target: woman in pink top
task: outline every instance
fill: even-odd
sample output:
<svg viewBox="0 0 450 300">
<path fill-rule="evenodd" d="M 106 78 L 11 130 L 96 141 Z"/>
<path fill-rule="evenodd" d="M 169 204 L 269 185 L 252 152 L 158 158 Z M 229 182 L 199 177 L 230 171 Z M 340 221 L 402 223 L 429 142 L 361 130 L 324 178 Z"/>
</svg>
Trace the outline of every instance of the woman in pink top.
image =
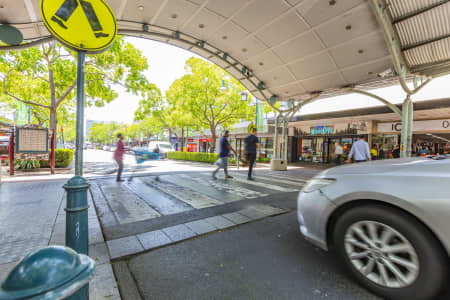
<svg viewBox="0 0 450 300">
<path fill-rule="evenodd" d="M 118 165 L 118 170 L 116 182 L 122 182 L 125 181 L 121 179 L 121 176 L 123 168 L 123 155 L 125 150 L 124 147 L 122 140 L 123 140 L 123 137 L 121 133 L 118 133 L 117 136 L 118 140 L 116 149 L 114 153 L 114 158 Z"/>
</svg>

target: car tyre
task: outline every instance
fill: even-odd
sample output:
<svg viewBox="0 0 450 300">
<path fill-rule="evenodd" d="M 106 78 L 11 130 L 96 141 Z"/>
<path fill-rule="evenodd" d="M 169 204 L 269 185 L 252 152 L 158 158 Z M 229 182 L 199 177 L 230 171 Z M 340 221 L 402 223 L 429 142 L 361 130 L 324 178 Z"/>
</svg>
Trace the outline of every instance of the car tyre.
<svg viewBox="0 0 450 300">
<path fill-rule="evenodd" d="M 398 209 L 380 205 L 365 205 L 348 210 L 342 214 L 336 222 L 333 231 L 333 244 L 345 266 L 359 283 L 376 294 L 388 299 L 396 299 L 421 300 L 436 299 L 437 295 L 442 291 L 447 282 L 448 268 L 449 259 L 447 254 L 439 242 L 427 228 L 413 217 Z M 409 242 L 413 249 L 409 251 L 417 255 L 401 253 L 392 253 L 396 257 L 401 254 L 403 258 L 410 259 L 418 263 L 418 269 L 414 271 L 413 281 L 406 284 L 407 280 L 402 276 L 400 281 L 403 285 L 395 286 L 384 284 L 397 276 L 388 267 L 392 267 L 389 254 L 374 252 L 373 245 L 367 249 L 352 248 L 354 243 L 361 241 L 359 238 L 360 228 L 364 229 L 365 236 L 372 236 L 369 227 L 375 228 L 374 223 L 378 227 L 373 236 L 382 235 L 384 231 L 389 232 L 392 228 L 400 237 L 395 236 L 390 243 L 396 243 L 402 244 Z M 371 260 L 375 260 L 375 266 L 369 275 L 364 275 L 365 268 Z M 370 257 L 366 261 L 366 266 L 363 259 L 361 265 L 356 257 L 369 252 Z M 381 269 L 389 269 L 387 273 L 382 274 Z M 402 271 L 409 272 L 409 270 L 400 266 Z M 349 248 L 359 253 L 349 252 Z M 359 239 L 355 242 L 353 234 Z M 385 250 L 392 246 L 383 246 Z M 399 265 L 395 265 L 396 269 L 399 270 Z M 374 257 L 374 254 L 383 256 Z M 407 239 L 402 241 L 402 236 Z M 348 256 L 353 255 L 353 260 Z M 381 263 L 385 266 L 377 266 Z M 385 276 L 388 276 L 388 281 Z"/>
</svg>

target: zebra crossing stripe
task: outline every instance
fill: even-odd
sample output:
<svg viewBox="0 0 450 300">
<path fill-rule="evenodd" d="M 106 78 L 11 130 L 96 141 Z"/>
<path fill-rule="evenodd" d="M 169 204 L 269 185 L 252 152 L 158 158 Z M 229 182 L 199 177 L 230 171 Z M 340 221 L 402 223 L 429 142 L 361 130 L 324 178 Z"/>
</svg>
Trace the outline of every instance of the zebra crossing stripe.
<svg viewBox="0 0 450 300">
<path fill-rule="evenodd" d="M 288 185 L 295 186 L 296 190 L 300 190 L 303 186 L 305 183 L 306 182 L 300 181 L 295 181 L 297 182 L 286 180 L 277 179 L 272 176 L 260 176 L 258 175 L 257 179 L 260 179 L 278 183 Z M 246 177 L 245 175 L 238 174 L 234 174 L 233 172 L 233 176 L 243 177 L 247 178 Z"/>
<path fill-rule="evenodd" d="M 141 178 L 142 181 L 164 193 L 177 199 L 188 204 L 194 208 L 198 209 L 220 205 L 224 204 L 218 200 L 213 198 L 190 189 L 169 183 L 153 180 L 149 178 Z"/>
<path fill-rule="evenodd" d="M 304 183 L 304 185 L 307 181 L 308 183 L 308 179 L 295 178 L 296 177 L 291 176 L 287 176 L 281 175 L 274 173 L 267 173 L 263 175 L 270 176 L 270 178 L 276 178 L 286 180 L 291 182 L 300 183 Z"/>
<path fill-rule="evenodd" d="M 230 193 L 246 199 L 254 199 L 262 197 L 268 196 L 268 194 L 262 192 L 256 191 L 246 188 L 242 186 L 238 186 L 231 181 L 225 181 L 209 179 L 204 178 L 194 177 L 184 174 L 177 175 L 182 177 L 187 178 L 199 184 L 208 185 L 216 189 L 217 191 L 222 192 Z M 238 201 L 239 199 L 235 200 Z"/>
<path fill-rule="evenodd" d="M 252 181 L 241 178 L 244 176 L 240 175 L 236 175 L 234 178 L 235 181 L 241 182 L 246 184 L 251 185 L 257 186 L 273 190 L 284 192 L 295 192 L 300 190 L 298 189 L 293 189 L 279 186 L 270 184 L 265 182 Z"/>
</svg>

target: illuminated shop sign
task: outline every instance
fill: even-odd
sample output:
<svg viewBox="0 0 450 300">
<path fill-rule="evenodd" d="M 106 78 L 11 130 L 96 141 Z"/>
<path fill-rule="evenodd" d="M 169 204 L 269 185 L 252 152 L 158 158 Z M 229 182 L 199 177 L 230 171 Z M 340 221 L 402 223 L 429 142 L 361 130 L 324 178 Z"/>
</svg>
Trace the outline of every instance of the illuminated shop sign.
<svg viewBox="0 0 450 300">
<path fill-rule="evenodd" d="M 311 127 L 311 135 L 329 135 L 334 133 L 334 127 L 322 126 Z"/>
</svg>

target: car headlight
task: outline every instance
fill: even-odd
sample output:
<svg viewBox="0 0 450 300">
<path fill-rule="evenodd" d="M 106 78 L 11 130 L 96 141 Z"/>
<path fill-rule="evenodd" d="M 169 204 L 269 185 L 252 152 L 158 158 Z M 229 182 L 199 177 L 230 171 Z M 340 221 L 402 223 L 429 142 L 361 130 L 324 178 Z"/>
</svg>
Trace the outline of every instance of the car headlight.
<svg viewBox="0 0 450 300">
<path fill-rule="evenodd" d="M 336 181 L 335 179 L 319 178 L 313 178 L 306 184 L 302 190 L 302 192 L 307 193 L 313 192 L 335 182 Z"/>
</svg>

